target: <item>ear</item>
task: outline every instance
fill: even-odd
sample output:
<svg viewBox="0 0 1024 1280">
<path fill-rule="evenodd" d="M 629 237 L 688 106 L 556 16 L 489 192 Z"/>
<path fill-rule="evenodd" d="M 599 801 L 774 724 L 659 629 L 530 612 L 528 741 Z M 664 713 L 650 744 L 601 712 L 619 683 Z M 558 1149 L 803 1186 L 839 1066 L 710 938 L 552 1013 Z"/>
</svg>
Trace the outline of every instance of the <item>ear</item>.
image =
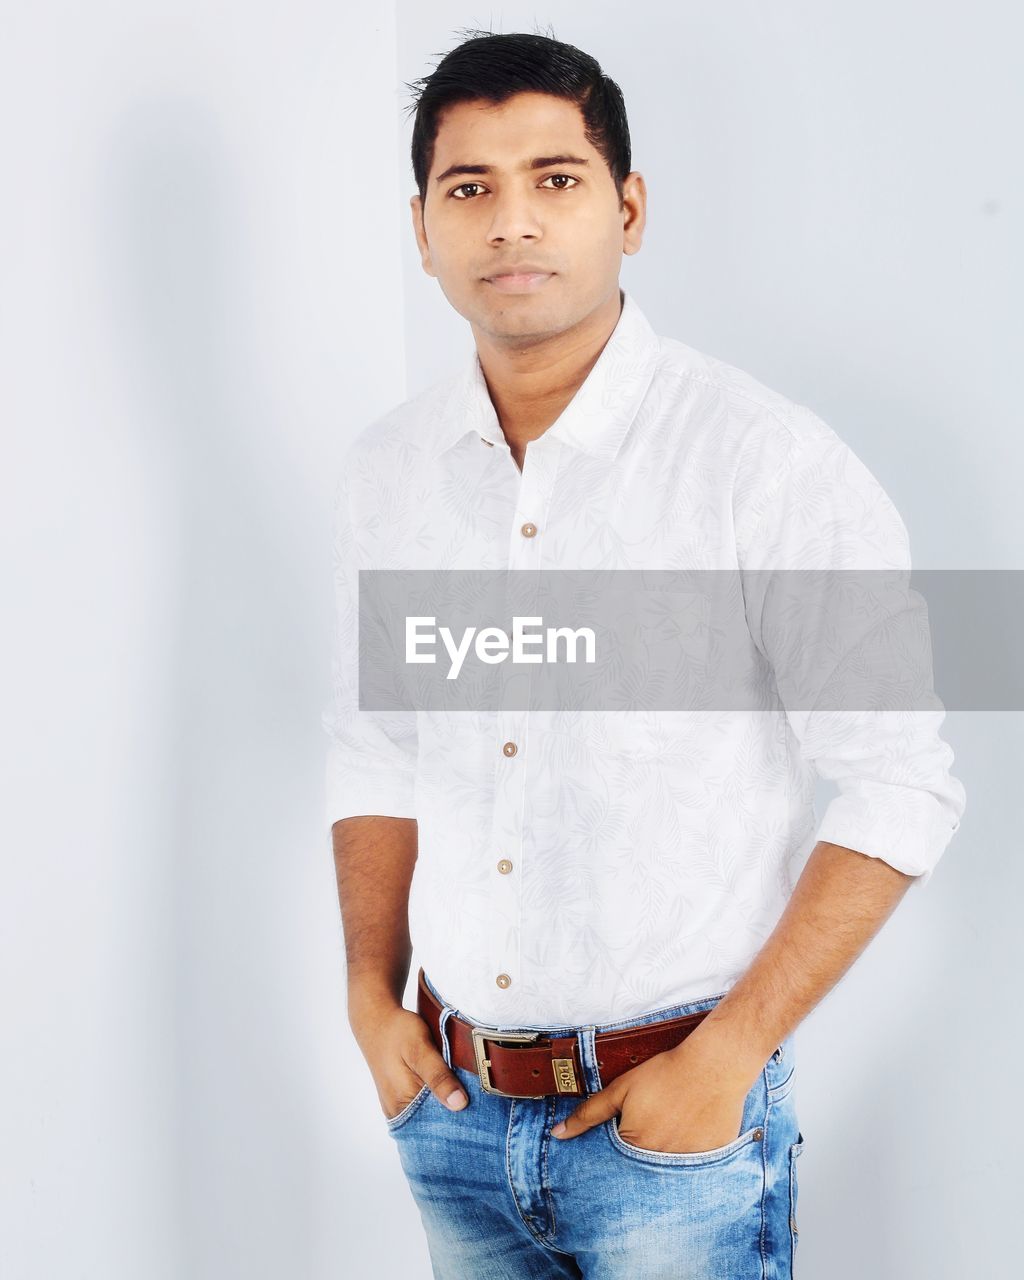
<svg viewBox="0 0 1024 1280">
<path fill-rule="evenodd" d="M 421 261 L 424 271 L 432 277 L 436 277 L 436 272 L 433 270 L 429 246 L 427 240 L 424 223 L 422 201 L 417 192 L 410 199 L 410 207 L 412 216 L 414 233 L 421 256 Z"/>
<path fill-rule="evenodd" d="M 623 252 L 628 255 L 638 252 L 642 244 L 642 239 L 646 221 L 646 188 L 644 178 L 640 172 L 632 171 L 623 181 Z"/>
</svg>

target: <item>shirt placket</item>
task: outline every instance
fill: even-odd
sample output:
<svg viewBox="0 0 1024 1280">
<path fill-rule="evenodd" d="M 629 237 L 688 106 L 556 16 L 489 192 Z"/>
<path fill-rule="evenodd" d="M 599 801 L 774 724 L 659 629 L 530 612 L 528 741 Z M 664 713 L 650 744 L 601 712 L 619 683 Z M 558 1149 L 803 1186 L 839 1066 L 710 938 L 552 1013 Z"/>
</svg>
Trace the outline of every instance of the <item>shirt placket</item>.
<svg viewBox="0 0 1024 1280">
<path fill-rule="evenodd" d="M 530 715 L 527 709 L 532 680 L 532 664 L 514 667 L 510 657 L 501 666 L 496 724 L 494 804 L 491 831 L 492 880 L 489 979 L 499 990 L 508 992 L 510 1016 L 519 1003 L 517 997 L 522 988 L 521 949 L 523 878 L 529 871 L 524 831 Z M 518 574 L 541 568 L 548 514 L 562 446 L 556 439 L 534 441 L 527 449 L 508 543 L 508 569 Z M 516 591 L 506 596 L 508 625 L 511 630 L 513 612 L 521 612 L 524 595 L 521 583 Z"/>
</svg>

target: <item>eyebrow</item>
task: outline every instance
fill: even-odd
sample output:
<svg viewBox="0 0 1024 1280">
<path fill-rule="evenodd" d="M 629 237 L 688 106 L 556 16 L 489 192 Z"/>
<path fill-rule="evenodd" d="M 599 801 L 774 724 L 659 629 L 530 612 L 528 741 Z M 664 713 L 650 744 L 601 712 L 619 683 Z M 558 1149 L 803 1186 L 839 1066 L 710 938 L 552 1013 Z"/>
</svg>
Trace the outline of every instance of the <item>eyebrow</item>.
<svg viewBox="0 0 1024 1280">
<path fill-rule="evenodd" d="M 568 154 L 561 154 L 552 156 L 537 157 L 521 166 L 524 170 L 533 170 L 550 167 L 556 165 L 589 165 L 589 160 Z M 435 182 L 439 183 L 457 174 L 467 174 L 482 175 L 494 172 L 493 165 L 457 163 L 450 166 L 435 178 Z"/>
</svg>

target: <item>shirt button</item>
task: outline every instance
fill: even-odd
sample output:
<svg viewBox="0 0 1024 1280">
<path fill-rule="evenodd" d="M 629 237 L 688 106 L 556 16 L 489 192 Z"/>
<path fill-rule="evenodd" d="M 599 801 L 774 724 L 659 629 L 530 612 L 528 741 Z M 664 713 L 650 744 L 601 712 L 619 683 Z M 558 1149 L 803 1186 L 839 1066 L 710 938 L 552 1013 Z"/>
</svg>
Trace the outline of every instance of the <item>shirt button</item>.
<svg viewBox="0 0 1024 1280">
<path fill-rule="evenodd" d="M 510 860 L 502 858 L 497 864 L 498 871 L 503 874 L 507 874 L 511 872 L 513 864 Z"/>
<path fill-rule="evenodd" d="M 513 742 L 509 741 L 504 744 L 502 748 L 503 754 L 507 757 L 513 757 L 517 752 L 517 745 Z"/>
<path fill-rule="evenodd" d="M 537 531 L 537 526 L 531 522 L 526 522 L 521 527 L 521 533 L 526 537 L 532 537 L 536 535 Z"/>
<path fill-rule="evenodd" d="M 509 975 L 502 973 L 496 976 L 496 983 L 500 988 L 505 989 L 509 987 L 511 983 L 511 979 Z"/>
</svg>

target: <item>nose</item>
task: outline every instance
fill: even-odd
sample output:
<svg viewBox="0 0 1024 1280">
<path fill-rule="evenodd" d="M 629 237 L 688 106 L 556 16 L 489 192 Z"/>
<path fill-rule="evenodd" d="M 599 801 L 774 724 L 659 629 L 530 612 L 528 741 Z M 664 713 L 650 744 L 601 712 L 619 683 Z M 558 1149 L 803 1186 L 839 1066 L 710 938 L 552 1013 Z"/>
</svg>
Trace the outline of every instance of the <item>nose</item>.
<svg viewBox="0 0 1024 1280">
<path fill-rule="evenodd" d="M 492 220 L 488 232 L 488 241 L 493 244 L 523 239 L 532 242 L 540 239 L 543 233 L 534 206 L 527 193 L 512 191 L 503 194 L 494 199 Z"/>
</svg>

